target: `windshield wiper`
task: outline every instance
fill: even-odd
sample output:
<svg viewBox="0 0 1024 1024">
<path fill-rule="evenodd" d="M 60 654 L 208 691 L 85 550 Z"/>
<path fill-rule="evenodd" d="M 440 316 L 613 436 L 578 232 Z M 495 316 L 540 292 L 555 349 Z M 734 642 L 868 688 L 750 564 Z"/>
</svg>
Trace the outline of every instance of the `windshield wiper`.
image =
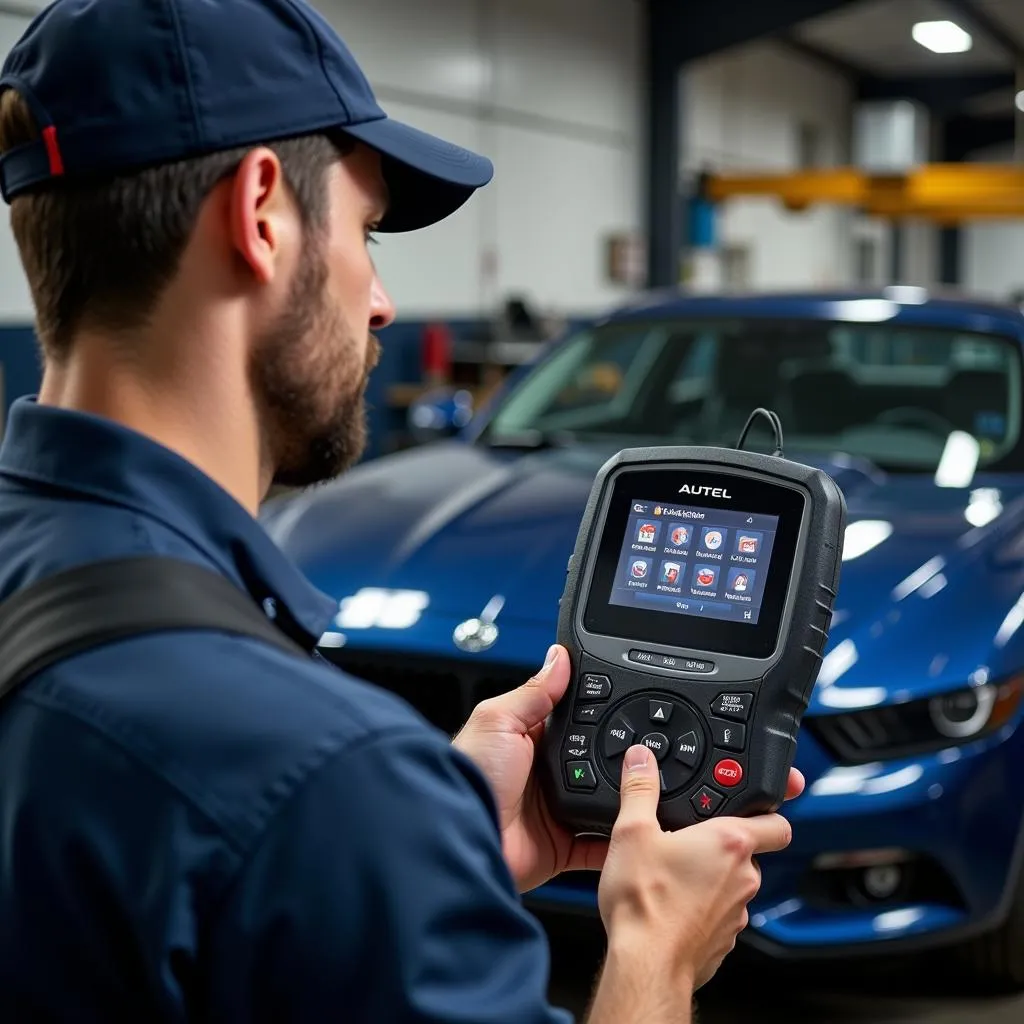
<svg viewBox="0 0 1024 1024">
<path fill-rule="evenodd" d="M 572 432 L 563 430 L 545 431 L 537 429 L 532 429 L 514 433 L 487 436 L 483 439 L 488 446 L 494 448 L 536 450 L 571 447 L 575 442 L 575 436 Z"/>
</svg>

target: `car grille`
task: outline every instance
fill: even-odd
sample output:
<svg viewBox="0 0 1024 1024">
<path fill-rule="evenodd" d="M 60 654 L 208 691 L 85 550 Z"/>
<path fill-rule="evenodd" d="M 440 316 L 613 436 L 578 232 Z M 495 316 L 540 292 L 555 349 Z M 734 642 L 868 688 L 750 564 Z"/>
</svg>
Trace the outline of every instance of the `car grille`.
<svg viewBox="0 0 1024 1024">
<path fill-rule="evenodd" d="M 929 717 L 927 701 L 916 701 L 911 703 L 836 715 L 806 718 L 803 726 L 814 735 L 840 764 L 860 764 L 883 758 L 887 759 L 911 755 L 929 747 L 929 742 L 936 734 Z"/>
<path fill-rule="evenodd" d="M 522 667 L 484 663 L 474 664 L 454 659 L 438 659 L 412 654 L 394 655 L 340 648 L 325 648 L 320 651 L 324 658 L 350 675 L 394 693 L 410 704 L 435 726 L 452 736 L 463 725 L 474 707 L 481 701 L 514 688 L 527 680 L 531 670 Z"/>
</svg>

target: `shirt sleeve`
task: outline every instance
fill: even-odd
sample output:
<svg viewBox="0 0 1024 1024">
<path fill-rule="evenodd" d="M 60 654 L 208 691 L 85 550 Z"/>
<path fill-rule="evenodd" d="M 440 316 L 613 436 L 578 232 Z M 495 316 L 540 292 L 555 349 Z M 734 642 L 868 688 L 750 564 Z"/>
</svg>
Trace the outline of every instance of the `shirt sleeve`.
<svg viewBox="0 0 1024 1024">
<path fill-rule="evenodd" d="M 324 1024 L 333 1020 L 422 1024 L 572 1024 L 572 1016 L 548 1004 L 549 952 L 545 932 L 523 906 L 502 855 L 491 795 L 478 771 L 441 735 L 403 730 L 397 735 L 369 738 L 337 755 L 305 782 L 280 813 L 228 893 L 213 928 L 210 1019 Z"/>
</svg>

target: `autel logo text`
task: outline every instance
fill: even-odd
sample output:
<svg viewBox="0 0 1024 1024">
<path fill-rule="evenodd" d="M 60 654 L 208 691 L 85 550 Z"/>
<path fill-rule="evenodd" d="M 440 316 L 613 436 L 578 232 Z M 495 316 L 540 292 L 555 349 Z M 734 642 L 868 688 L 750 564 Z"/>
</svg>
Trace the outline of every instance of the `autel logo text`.
<svg viewBox="0 0 1024 1024">
<path fill-rule="evenodd" d="M 727 499 L 731 500 L 732 496 L 729 493 L 726 488 L 717 487 L 713 487 L 706 485 L 697 485 L 683 484 L 678 493 L 685 493 L 694 496 L 707 496 Z"/>
</svg>

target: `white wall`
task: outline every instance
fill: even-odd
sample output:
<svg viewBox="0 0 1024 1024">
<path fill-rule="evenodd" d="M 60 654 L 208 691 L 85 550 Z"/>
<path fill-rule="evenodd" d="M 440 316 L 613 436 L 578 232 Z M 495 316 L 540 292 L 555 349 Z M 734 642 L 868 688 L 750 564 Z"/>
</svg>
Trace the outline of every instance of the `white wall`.
<svg viewBox="0 0 1024 1024">
<path fill-rule="evenodd" d="M 14 240 L 8 225 L 9 209 L 0 198 L 0 324 L 31 324 L 34 318 L 29 290 L 20 262 Z M 30 19 L 0 13 L 0 53 L 5 56 L 18 40 Z"/>
<path fill-rule="evenodd" d="M 491 156 L 497 166 L 494 182 L 447 222 L 410 236 L 383 236 L 373 255 L 403 317 L 488 313 L 510 292 L 522 292 L 543 308 L 569 312 L 599 310 L 623 296 L 622 288 L 604 282 L 602 239 L 607 232 L 637 230 L 641 214 L 641 2 L 626 0 L 312 0 L 350 45 L 389 114 Z M 31 306 L 9 230 L 0 225 L 0 319 L 31 320 Z M 0 16 L 0 52 L 6 53 L 27 21 Z"/>
<path fill-rule="evenodd" d="M 1024 224 L 1020 220 L 980 221 L 964 225 L 961 254 L 961 277 L 965 288 L 982 295 L 1000 300 L 1006 300 L 1012 292 L 1024 291 Z M 1013 144 L 976 152 L 971 160 L 990 162 L 1011 162 L 1014 158 Z"/>
<path fill-rule="evenodd" d="M 820 162 L 827 166 L 847 162 L 852 91 L 842 76 L 776 44 L 758 42 L 709 58 L 688 67 L 683 80 L 683 173 L 711 170 L 754 173 L 799 170 L 799 132 L 801 123 L 813 124 L 820 134 Z M 847 285 L 853 278 L 853 214 L 834 206 L 814 206 L 802 212 L 789 212 L 772 198 L 738 198 L 721 206 L 717 227 L 719 246 L 741 246 L 748 250 L 748 287 L 770 289 Z"/>
</svg>

